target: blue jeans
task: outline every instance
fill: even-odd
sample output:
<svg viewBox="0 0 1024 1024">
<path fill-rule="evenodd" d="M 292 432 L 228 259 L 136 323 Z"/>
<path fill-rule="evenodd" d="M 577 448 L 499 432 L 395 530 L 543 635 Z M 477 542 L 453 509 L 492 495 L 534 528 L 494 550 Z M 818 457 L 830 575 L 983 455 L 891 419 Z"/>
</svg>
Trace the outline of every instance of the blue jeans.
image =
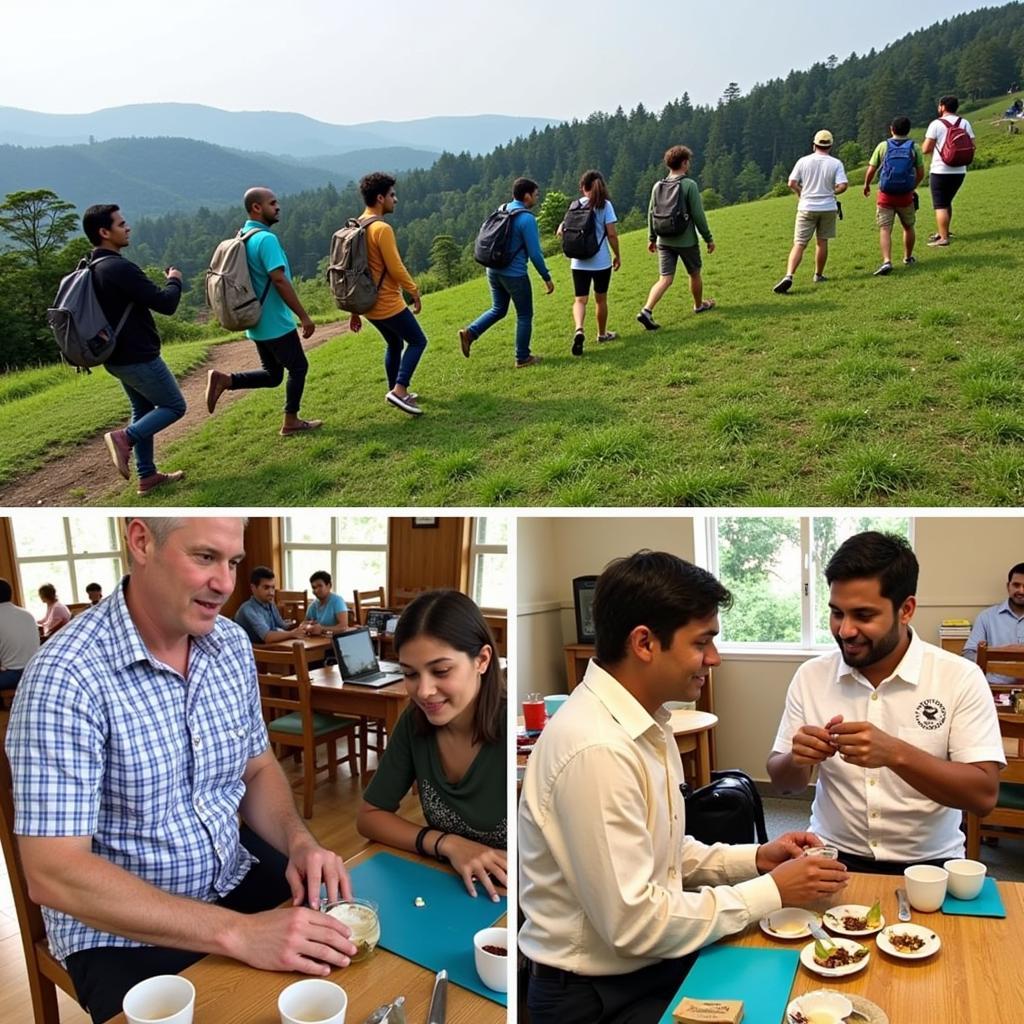
<svg viewBox="0 0 1024 1024">
<path fill-rule="evenodd" d="M 507 315 L 510 301 L 514 304 L 517 320 L 515 342 L 516 362 L 525 362 L 530 356 L 530 345 L 532 333 L 533 301 L 532 286 L 528 276 L 506 276 L 492 269 L 487 269 L 487 279 L 491 289 L 492 307 L 477 318 L 467 329 L 474 340 Z"/>
<path fill-rule="evenodd" d="M 133 445 L 139 479 L 156 474 L 153 439 L 155 435 L 182 417 L 186 410 L 186 402 L 173 375 L 161 357 L 143 363 L 119 365 L 105 364 L 106 371 L 120 380 L 131 404 L 132 418 L 126 432 Z"/>
<path fill-rule="evenodd" d="M 409 386 L 414 372 L 427 344 L 427 339 L 411 309 L 407 308 L 392 317 L 370 321 L 382 335 L 386 343 L 385 368 L 389 389 L 393 389 L 396 385 Z"/>
</svg>

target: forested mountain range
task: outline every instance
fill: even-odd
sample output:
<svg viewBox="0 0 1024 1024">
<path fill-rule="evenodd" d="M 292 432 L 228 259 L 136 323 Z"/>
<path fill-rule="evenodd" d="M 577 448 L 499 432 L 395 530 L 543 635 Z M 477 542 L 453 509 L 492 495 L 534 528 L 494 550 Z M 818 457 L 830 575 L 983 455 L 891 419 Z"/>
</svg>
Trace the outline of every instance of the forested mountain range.
<svg viewBox="0 0 1024 1024">
<path fill-rule="evenodd" d="M 446 153 L 430 168 L 400 175 L 399 202 L 394 222 L 406 260 L 415 273 L 427 267 L 433 238 L 450 234 L 459 246 L 468 245 L 485 215 L 509 194 L 512 178 L 524 173 L 544 187 L 575 195 L 579 173 L 592 166 L 604 170 L 620 218 L 632 210 L 645 210 L 652 182 L 662 173 L 661 158 L 668 145 L 682 141 L 696 151 L 692 170 L 703 188 L 713 189 L 727 202 L 759 198 L 774 182 L 785 178 L 794 161 L 809 150 L 813 131 L 826 126 L 835 134 L 837 151 L 847 142 L 857 142 L 866 151 L 886 135 L 890 118 L 904 112 L 919 129 L 935 115 L 935 98 L 950 91 L 966 99 L 1002 93 L 1024 77 L 1024 4 L 1014 3 L 960 15 L 908 35 L 877 52 L 840 58 L 828 54 L 812 67 L 753 87 L 746 95 L 732 82 L 716 106 L 693 106 L 685 93 L 656 113 L 639 105 L 628 112 L 594 113 L 585 120 L 552 125 L 478 156 Z M 161 265 L 174 262 L 190 274 L 202 270 L 217 241 L 240 226 L 238 212 L 202 209 L 193 217 L 167 216 L 136 223 L 134 257 Z M 355 189 L 330 187 L 288 196 L 278 232 L 298 274 L 314 275 L 334 229 L 362 209 Z"/>
</svg>

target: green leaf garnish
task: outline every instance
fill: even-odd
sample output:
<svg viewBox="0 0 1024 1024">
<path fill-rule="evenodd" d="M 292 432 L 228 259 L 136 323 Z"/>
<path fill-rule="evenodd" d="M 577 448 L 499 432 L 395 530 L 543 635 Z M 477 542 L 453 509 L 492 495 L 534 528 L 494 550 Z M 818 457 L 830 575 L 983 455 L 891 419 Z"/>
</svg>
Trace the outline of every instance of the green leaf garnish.
<svg viewBox="0 0 1024 1024">
<path fill-rule="evenodd" d="M 881 923 L 881 917 L 880 902 L 877 898 L 866 915 L 866 923 L 869 928 L 877 928 Z"/>
</svg>

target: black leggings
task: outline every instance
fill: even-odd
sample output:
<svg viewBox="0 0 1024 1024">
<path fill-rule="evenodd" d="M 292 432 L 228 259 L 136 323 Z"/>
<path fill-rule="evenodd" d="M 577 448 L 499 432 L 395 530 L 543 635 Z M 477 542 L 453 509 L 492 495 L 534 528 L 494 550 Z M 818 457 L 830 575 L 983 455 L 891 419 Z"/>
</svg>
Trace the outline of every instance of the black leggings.
<svg viewBox="0 0 1024 1024">
<path fill-rule="evenodd" d="M 91 1015 L 93 1024 L 102 1024 L 120 1012 L 125 994 L 138 982 L 157 975 L 177 974 L 201 959 L 205 954 L 162 947 L 146 946 L 142 947 L 99 947 L 80 951 L 69 956 L 66 963 L 80 1003 Z M 243 825 L 241 832 L 241 842 L 260 862 L 253 865 L 241 883 L 226 896 L 215 901 L 217 905 L 242 913 L 256 913 L 271 909 L 291 899 L 291 890 L 285 878 L 286 858 Z"/>
<path fill-rule="evenodd" d="M 280 385 L 287 369 L 286 399 L 284 409 L 285 413 L 297 415 L 300 408 L 308 366 L 308 362 L 296 329 L 280 338 L 267 341 L 255 341 L 263 370 L 231 374 L 231 390 L 242 390 L 262 388 L 274 388 Z"/>
</svg>

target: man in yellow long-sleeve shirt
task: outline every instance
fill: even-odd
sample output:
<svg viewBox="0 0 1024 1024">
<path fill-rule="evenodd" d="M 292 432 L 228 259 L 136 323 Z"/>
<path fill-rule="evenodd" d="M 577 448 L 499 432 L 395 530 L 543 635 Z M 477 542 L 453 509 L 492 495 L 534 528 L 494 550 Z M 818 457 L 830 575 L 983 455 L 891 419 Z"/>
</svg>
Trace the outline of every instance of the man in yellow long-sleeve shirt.
<svg viewBox="0 0 1024 1024">
<path fill-rule="evenodd" d="M 366 229 L 368 265 L 373 281 L 379 282 L 377 302 L 365 315 L 383 336 L 386 343 L 385 366 L 389 389 L 385 400 L 410 415 L 422 415 L 416 393 L 408 391 L 412 376 L 428 342 L 415 316 L 421 309 L 421 301 L 417 286 L 401 260 L 393 229 L 382 217 L 394 211 L 396 205 L 395 178 L 383 172 L 374 172 L 363 177 L 358 184 L 366 207 L 359 221 L 375 218 Z M 356 333 L 362 328 L 362 317 L 354 313 L 350 320 L 350 329 Z M 407 307 L 402 291 L 411 296 L 412 308 Z"/>
</svg>

